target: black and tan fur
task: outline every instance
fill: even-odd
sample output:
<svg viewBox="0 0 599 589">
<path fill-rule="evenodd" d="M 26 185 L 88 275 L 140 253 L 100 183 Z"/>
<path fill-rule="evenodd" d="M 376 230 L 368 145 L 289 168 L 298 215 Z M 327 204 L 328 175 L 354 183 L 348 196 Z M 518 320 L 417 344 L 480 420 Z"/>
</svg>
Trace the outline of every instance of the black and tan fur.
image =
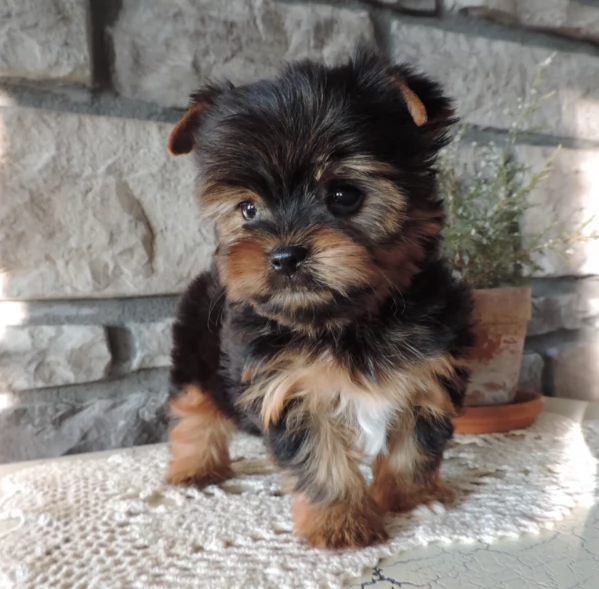
<svg viewBox="0 0 599 589">
<path fill-rule="evenodd" d="M 183 297 L 174 330 L 171 406 L 175 422 L 170 438 L 169 482 L 202 486 L 232 475 L 227 443 L 235 426 L 263 435 L 294 499 L 293 513 L 298 534 L 314 546 L 334 548 L 368 545 L 386 539 L 382 516 L 387 511 L 407 511 L 422 503 L 451 500 L 451 493 L 438 476 L 444 448 L 453 432 L 451 419 L 460 408 L 468 378 L 466 356 L 472 341 L 470 291 L 455 279 L 439 252 L 444 212 L 436 187 L 435 161 L 452 120 L 452 107 L 436 84 L 405 66 L 394 66 L 369 51 L 359 51 L 347 65 L 331 68 L 309 62 L 289 66 L 278 78 L 235 88 L 231 84 L 207 87 L 193 96 L 190 109 L 171 135 L 169 147 L 173 154 L 193 152 L 198 168 L 198 189 L 201 211 L 214 223 L 218 244 L 212 270 L 195 279 Z M 273 249 L 300 245 L 305 255 L 291 276 L 274 271 Z M 357 465 L 364 459 L 373 459 L 374 481 L 369 488 Z"/>
</svg>

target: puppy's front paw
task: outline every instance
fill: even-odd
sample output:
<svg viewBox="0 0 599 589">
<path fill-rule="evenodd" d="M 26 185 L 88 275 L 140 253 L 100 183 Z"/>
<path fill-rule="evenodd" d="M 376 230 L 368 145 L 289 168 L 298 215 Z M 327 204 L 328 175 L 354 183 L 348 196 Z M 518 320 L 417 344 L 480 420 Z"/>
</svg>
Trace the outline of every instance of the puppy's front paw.
<svg viewBox="0 0 599 589">
<path fill-rule="evenodd" d="M 369 497 L 365 497 L 362 502 L 357 504 L 342 502 L 331 504 L 317 504 L 311 503 L 298 496 L 294 501 L 293 512 L 296 533 L 313 547 L 331 549 L 354 548 L 364 547 L 384 542 L 388 537 L 384 527 L 382 516 L 375 504 Z"/>
<path fill-rule="evenodd" d="M 192 467 L 188 464 L 183 464 L 176 460 L 172 460 L 169 465 L 165 481 L 169 484 L 193 487 L 200 489 L 210 485 L 220 483 L 227 479 L 232 478 L 234 473 L 229 464 L 196 465 Z"/>
<path fill-rule="evenodd" d="M 403 513 L 410 512 L 421 506 L 441 505 L 448 506 L 454 502 L 454 493 L 442 480 L 438 479 L 423 485 L 408 485 L 396 481 L 384 480 L 375 481 L 370 490 L 372 496 L 382 512 Z"/>
</svg>

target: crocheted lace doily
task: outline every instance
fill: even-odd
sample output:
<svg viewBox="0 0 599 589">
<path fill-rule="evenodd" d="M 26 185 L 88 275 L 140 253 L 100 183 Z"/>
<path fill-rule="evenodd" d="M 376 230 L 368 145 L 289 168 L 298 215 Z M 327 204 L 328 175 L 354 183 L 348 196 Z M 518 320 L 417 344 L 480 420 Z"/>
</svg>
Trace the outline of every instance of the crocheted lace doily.
<svg viewBox="0 0 599 589">
<path fill-rule="evenodd" d="M 163 482 L 167 453 L 164 447 L 129 450 L 107 458 L 49 463 L 16 472 L 1 480 L 0 515 L 11 526 L 0 535 L 0 586 L 4 588 L 58 589 L 271 588 L 275 589 L 341 587 L 345 579 L 359 576 L 365 567 L 375 565 L 379 558 L 430 543 L 495 538 L 538 532 L 560 520 L 577 502 L 592 498 L 595 488 L 596 463 L 586 443 L 590 441 L 599 450 L 599 422 L 589 422 L 587 441 L 579 424 L 559 416 L 544 413 L 532 428 L 511 434 L 457 437 L 447 451 L 443 469 L 446 478 L 458 492 L 458 503 L 448 511 L 439 506 L 417 510 L 409 516 L 387 518 L 391 540 L 385 545 L 359 550 L 328 552 L 312 549 L 299 542 L 292 533 L 289 497 L 281 494 L 278 479 L 259 440 L 239 435 L 232 446 L 237 478 L 201 491 L 166 486 Z"/>
</svg>

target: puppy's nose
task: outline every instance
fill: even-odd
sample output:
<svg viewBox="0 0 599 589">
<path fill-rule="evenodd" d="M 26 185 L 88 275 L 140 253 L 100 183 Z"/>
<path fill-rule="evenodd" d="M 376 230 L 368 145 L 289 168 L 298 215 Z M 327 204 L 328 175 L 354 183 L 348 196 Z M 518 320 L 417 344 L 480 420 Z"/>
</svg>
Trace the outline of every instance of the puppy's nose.
<svg viewBox="0 0 599 589">
<path fill-rule="evenodd" d="M 281 246 L 273 249 L 270 254 L 270 262 L 273 269 L 278 273 L 285 274 L 290 277 L 295 274 L 305 259 L 308 253 L 306 248 L 299 246 Z"/>
</svg>

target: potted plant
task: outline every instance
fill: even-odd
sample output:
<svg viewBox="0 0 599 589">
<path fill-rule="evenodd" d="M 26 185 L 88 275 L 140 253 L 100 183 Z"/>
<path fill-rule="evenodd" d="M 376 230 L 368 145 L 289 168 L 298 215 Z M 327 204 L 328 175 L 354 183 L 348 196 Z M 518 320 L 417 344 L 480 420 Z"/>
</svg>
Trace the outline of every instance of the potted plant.
<svg viewBox="0 0 599 589">
<path fill-rule="evenodd" d="M 586 225 L 567 230 L 553 224 L 537 233 L 521 233 L 522 221 L 533 206 L 530 195 L 548 177 L 559 148 L 540 170 L 534 170 L 516 157 L 518 140 L 532 114 L 537 110 L 545 97 L 536 98 L 536 90 L 547 62 L 540 67 L 528 102 L 522 101 L 517 105 L 513 123 L 500 146 L 491 141 L 466 145 L 467 130 L 461 129 L 441 158 L 439 181 L 441 191 L 446 200 L 447 225 L 445 231 L 445 252 L 456 270 L 474 289 L 474 313 L 476 344 L 470 358 L 472 374 L 465 401 L 466 411 L 456 422 L 457 432 L 472 433 L 491 431 L 503 431 L 529 426 L 542 408 L 542 398 L 538 391 L 530 392 L 518 391 L 517 387 L 528 322 L 531 316 L 531 296 L 530 279 L 539 268 L 539 256 L 546 252 L 565 250 L 572 242 L 596 237 L 582 233 Z"/>
</svg>

